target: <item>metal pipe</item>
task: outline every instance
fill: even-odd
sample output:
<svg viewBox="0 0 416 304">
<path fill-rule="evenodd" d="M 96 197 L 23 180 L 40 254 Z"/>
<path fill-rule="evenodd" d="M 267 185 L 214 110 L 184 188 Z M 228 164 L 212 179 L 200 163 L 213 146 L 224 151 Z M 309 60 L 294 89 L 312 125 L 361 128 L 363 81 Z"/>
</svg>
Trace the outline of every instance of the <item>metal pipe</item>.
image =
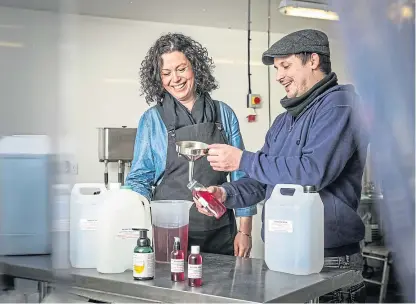
<svg viewBox="0 0 416 304">
<path fill-rule="evenodd" d="M 108 190 L 108 181 L 109 183 L 108 178 L 108 160 L 105 160 L 104 163 L 104 180 L 105 186 Z"/>
<path fill-rule="evenodd" d="M 47 285 L 49 285 L 45 282 L 39 281 L 38 284 L 38 299 L 39 303 L 42 303 L 47 294 Z"/>
<path fill-rule="evenodd" d="M 132 164 L 131 161 L 127 161 L 126 163 L 125 161 L 125 165 L 124 174 L 125 176 L 129 174 L 128 173 L 132 170 L 131 169 Z"/>
<path fill-rule="evenodd" d="M 195 161 L 191 160 L 189 162 L 189 182 L 193 181 L 194 166 L 194 162 Z"/>
<path fill-rule="evenodd" d="M 118 183 L 121 183 L 119 184 L 124 185 L 124 162 L 121 160 L 119 160 L 118 163 Z"/>
</svg>

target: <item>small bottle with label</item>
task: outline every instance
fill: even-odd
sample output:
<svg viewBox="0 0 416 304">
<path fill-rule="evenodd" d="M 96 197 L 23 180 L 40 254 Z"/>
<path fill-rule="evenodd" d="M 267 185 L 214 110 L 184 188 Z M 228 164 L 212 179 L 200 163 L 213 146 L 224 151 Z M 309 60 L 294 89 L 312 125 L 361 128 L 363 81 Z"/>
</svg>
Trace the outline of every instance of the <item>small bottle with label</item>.
<svg viewBox="0 0 416 304">
<path fill-rule="evenodd" d="M 202 257 L 200 254 L 200 247 L 198 246 L 191 246 L 191 254 L 189 255 L 188 262 L 188 285 L 192 287 L 198 287 L 202 286 Z"/>
<path fill-rule="evenodd" d="M 183 250 L 181 250 L 180 239 L 179 237 L 174 237 L 174 241 L 173 250 L 171 253 L 171 280 L 175 282 L 183 281 L 185 280 L 184 265 L 184 261 L 185 255 Z"/>
<path fill-rule="evenodd" d="M 133 258 L 133 276 L 135 280 L 150 280 L 154 278 L 155 266 L 155 260 L 154 251 L 151 245 L 150 239 L 147 237 L 147 233 L 148 229 L 140 229 L 134 228 L 132 230 L 139 231 L 139 237 L 137 241 L 137 245 L 134 249 Z"/>
</svg>

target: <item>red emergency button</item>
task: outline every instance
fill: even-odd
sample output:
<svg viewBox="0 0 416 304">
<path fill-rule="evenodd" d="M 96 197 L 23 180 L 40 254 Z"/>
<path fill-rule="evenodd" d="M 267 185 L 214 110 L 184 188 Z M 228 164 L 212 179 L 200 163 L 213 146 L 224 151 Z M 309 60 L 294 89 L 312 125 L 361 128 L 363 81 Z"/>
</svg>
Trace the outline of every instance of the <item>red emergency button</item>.
<svg viewBox="0 0 416 304">
<path fill-rule="evenodd" d="M 254 101 L 254 104 L 259 104 L 261 101 L 260 97 L 255 97 L 253 101 Z"/>
</svg>

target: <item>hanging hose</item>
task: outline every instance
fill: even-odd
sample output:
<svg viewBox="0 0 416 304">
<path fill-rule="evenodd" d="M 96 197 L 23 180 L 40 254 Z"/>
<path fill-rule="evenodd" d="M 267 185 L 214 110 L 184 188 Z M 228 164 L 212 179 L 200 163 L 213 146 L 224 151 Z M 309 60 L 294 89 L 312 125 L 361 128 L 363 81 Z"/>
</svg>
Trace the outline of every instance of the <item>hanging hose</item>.
<svg viewBox="0 0 416 304">
<path fill-rule="evenodd" d="M 251 35 L 251 0 L 248 0 L 248 20 L 247 24 L 248 44 L 248 60 L 247 58 L 248 66 L 248 94 L 251 94 L 251 76 L 250 57 L 250 53 Z"/>
<path fill-rule="evenodd" d="M 268 73 L 268 101 L 269 127 L 271 127 L 272 122 L 271 103 L 271 84 L 270 67 L 267 67 Z M 267 34 L 268 44 L 267 49 L 271 48 L 270 47 L 270 36 L 271 16 L 271 0 L 268 0 L 268 19 Z"/>
</svg>

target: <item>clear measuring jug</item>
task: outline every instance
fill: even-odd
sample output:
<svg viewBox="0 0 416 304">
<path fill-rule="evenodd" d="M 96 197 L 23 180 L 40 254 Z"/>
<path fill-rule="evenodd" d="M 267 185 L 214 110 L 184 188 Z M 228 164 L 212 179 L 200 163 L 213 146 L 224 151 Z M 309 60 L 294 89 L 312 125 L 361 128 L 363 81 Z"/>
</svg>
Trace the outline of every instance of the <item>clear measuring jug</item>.
<svg viewBox="0 0 416 304">
<path fill-rule="evenodd" d="M 153 245 L 155 253 L 155 261 L 161 263 L 170 263 L 170 254 L 172 250 L 174 241 L 174 237 L 180 237 L 182 247 L 186 254 L 188 247 L 188 237 L 189 215 L 189 210 L 193 203 L 194 202 L 183 200 L 160 200 L 151 202 L 152 225 L 153 231 Z"/>
</svg>

